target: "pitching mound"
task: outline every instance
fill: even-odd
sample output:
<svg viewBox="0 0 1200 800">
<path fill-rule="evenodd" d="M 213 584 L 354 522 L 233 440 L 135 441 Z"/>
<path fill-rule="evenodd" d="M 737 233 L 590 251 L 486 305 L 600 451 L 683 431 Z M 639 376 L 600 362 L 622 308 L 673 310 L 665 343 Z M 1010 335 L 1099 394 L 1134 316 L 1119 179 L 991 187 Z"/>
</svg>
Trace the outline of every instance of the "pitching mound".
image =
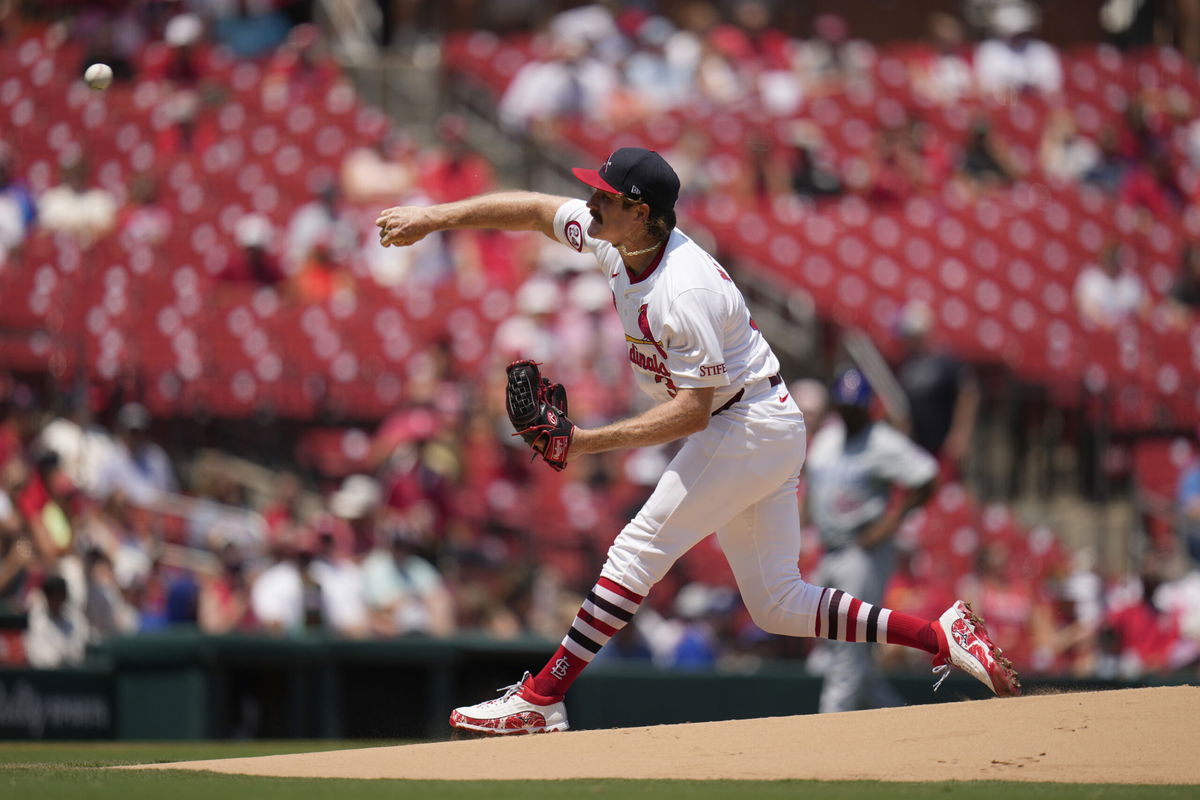
<svg viewBox="0 0 1200 800">
<path fill-rule="evenodd" d="M 609 778 L 658 779 L 794 779 L 920 781 L 959 780 L 1010 780 L 1085 783 L 1200 784 L 1200 762 L 1195 753 L 1196 720 L 1200 718 L 1200 687 L 1159 688 L 1022 697 L 836 714 L 575 732 L 510 738 L 460 741 L 303 754 L 152 765 L 137 768 L 202 770 L 259 776 L 449 780 Z"/>
</svg>

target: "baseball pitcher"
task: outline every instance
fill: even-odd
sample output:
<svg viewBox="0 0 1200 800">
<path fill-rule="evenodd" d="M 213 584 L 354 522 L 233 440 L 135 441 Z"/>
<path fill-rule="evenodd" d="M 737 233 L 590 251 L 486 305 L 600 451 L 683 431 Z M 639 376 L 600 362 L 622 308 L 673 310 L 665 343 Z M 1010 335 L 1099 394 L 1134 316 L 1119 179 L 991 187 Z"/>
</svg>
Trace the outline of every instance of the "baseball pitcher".
<svg viewBox="0 0 1200 800">
<path fill-rule="evenodd" d="M 456 728 L 496 735 L 566 730 L 568 723 L 563 699 L 569 687 L 600 649 L 632 619 L 646 595 L 680 556 L 715 529 L 752 619 L 766 632 L 845 641 L 895 643 L 928 651 L 943 678 L 952 664 L 967 671 L 1001 696 L 1019 694 L 1018 676 L 989 639 L 980 619 L 960 600 L 933 622 L 859 601 L 847 592 L 806 584 L 797 567 L 801 533 L 795 493 L 805 450 L 805 421 L 780 378 L 778 360 L 750 317 L 743 297 L 721 265 L 674 224 L 680 180 L 658 153 L 630 146 L 614 151 L 598 169 L 574 169 L 574 175 L 592 190 L 587 202 L 529 192 L 502 192 L 431 207 L 398 207 L 382 211 L 377 221 L 382 246 L 407 246 L 440 229 L 477 228 L 539 231 L 573 249 L 593 254 L 609 283 L 626 336 L 628 359 L 639 386 L 659 403 L 641 414 L 599 428 L 584 429 L 569 420 L 565 390 L 540 374 L 536 364 L 516 361 L 509 369 L 508 410 L 516 431 L 555 469 L 584 454 L 685 440 L 644 506 L 615 538 L 599 577 L 557 650 L 536 675 L 528 673 L 496 699 L 453 710 L 449 723 Z"/>
</svg>

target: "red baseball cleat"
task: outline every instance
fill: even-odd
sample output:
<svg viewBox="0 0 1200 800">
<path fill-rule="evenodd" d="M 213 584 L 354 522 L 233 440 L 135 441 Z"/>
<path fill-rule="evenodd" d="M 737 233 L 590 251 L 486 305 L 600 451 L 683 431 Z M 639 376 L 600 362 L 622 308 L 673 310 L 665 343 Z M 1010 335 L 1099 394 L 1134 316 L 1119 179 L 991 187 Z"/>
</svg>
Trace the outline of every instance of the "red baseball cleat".
<svg viewBox="0 0 1200 800">
<path fill-rule="evenodd" d="M 948 675 L 951 665 L 959 667 L 987 686 L 998 696 L 1016 696 L 1020 694 L 1021 687 L 1017 673 L 1008 659 L 1003 657 L 1001 649 L 991 642 L 982 619 L 972 611 L 969 605 L 959 599 L 934 624 L 940 647 L 940 653 L 935 657 L 933 671 L 941 674 L 934 686 L 935 692 Z"/>
</svg>

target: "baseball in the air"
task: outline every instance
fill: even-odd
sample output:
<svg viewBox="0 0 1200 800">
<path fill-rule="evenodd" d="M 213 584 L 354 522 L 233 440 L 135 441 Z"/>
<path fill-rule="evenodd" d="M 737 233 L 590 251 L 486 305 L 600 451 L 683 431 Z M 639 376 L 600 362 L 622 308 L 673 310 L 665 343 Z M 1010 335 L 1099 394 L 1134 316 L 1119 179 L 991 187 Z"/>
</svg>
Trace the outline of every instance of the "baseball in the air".
<svg viewBox="0 0 1200 800">
<path fill-rule="evenodd" d="M 84 73 L 84 79 L 88 86 L 96 90 L 105 90 L 111 85 L 113 78 L 113 71 L 109 65 L 101 63 L 96 63 L 89 66 Z"/>
</svg>

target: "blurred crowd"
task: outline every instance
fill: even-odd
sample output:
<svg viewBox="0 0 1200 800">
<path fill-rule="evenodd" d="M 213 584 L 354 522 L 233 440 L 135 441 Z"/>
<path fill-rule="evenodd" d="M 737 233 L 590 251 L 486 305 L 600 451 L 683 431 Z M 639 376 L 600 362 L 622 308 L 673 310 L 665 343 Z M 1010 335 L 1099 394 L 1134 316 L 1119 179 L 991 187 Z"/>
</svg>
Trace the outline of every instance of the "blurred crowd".
<svg viewBox="0 0 1200 800">
<path fill-rule="evenodd" d="M 87 398 L 56 416 L 27 385 L 4 377 L 0 400 L 0 618 L 11 621 L 27 613 L 27 628 L 0 631 L 0 661 L 50 667 L 82 663 L 89 645 L 117 636 L 183 626 L 214 634 L 301 635 L 314 632 L 349 638 L 484 632 L 498 638 L 561 633 L 625 515 L 643 500 L 668 455 L 652 451 L 591 458 L 561 482 L 506 441 L 503 411 L 447 426 L 443 411 L 411 407 L 388 418 L 363 443 L 362 470 L 335 481 L 311 470 L 268 470 L 216 452 L 168 455 L 154 435 L 166 429 L 134 401 L 106 411 L 105 398 L 89 399 L 108 427 L 92 422 Z M 917 512 L 900 530 L 897 568 L 887 584 L 884 605 L 934 617 L 957 595 L 973 602 L 1012 658 L 1028 673 L 1128 679 L 1191 668 L 1200 656 L 1200 456 L 1180 476 L 1177 503 L 1191 570 L 1170 553 L 1149 549 L 1135 574 L 1101 573 L 1090 550 L 1067 555 L 1034 540 L 1048 532 L 1002 536 L 992 517 L 1007 510 L 988 506 L 965 532 L 977 545 L 964 573 L 947 581 L 938 553 L 920 546 L 934 515 Z M 605 660 L 641 660 L 677 668 L 752 669 L 765 658 L 805 658 L 816 672 L 824 661 L 806 642 L 763 634 L 750 622 L 715 547 L 705 563 L 682 561 L 674 578 L 659 586 L 630 628 L 601 655 Z M 811 380 L 793 385 L 817 431 L 827 416 Z M 813 575 L 822 552 L 818 536 L 808 528 L 800 564 Z M 883 658 L 891 667 L 921 668 L 898 648 Z M 951 480 L 932 503 L 947 504 L 964 490 Z M 559 514 L 558 527 L 540 514 Z"/>
<path fill-rule="evenodd" d="M 28 611 L 28 629 L 3 638 L 2 662 L 49 666 L 80 664 L 87 646 L 111 637 L 183 625 L 213 634 L 248 633 L 287 635 L 318 631 L 349 638 L 417 633 L 443 637 L 461 630 L 480 630 L 505 638 L 531 633 L 550 635 L 568 619 L 577 600 L 564 586 L 561 574 L 533 562 L 512 531 L 498 530 L 458 510 L 463 487 L 451 480 L 465 454 L 450 448 L 433 411 L 411 410 L 385 422 L 369 446 L 379 449 L 373 474 L 351 474 L 324 493 L 308 488 L 296 472 L 239 467 L 236 459 L 214 453 L 188 461 L 172 460 L 151 434 L 156 425 L 142 405 L 131 401 L 97 417 L 110 420 L 108 427 L 91 421 L 90 406 L 104 408 L 107 398 L 82 398 L 61 416 L 49 412 L 29 386 L 2 375 L 0 389 L 0 614 L 8 623 Z M 499 465 L 493 480 L 515 479 Z"/>
<path fill-rule="evenodd" d="M 1132 211 L 1142 232 L 1166 216 L 1180 216 L 1200 202 L 1200 130 L 1194 98 L 1184 88 L 1149 81 L 1122 100 L 1123 114 L 1085 134 L 1077 115 L 1097 112 L 1065 98 L 1064 68 L 1057 48 L 1038 38 L 1039 6 L 1022 0 L 966 3 L 963 18 L 939 12 L 929 18 L 927 39 L 894 50 L 885 69 L 875 46 L 855 38 L 845 19 L 833 12 L 815 16 L 806 37 L 789 36 L 773 24 L 781 9 L 764 0 L 745 0 L 725 5 L 697 1 L 673 7 L 671 15 L 651 13 L 642 6 L 613 9 L 604 4 L 585 5 L 554 15 L 530 47 L 528 60 L 505 86 L 496 108 L 500 122 L 544 141 L 570 140 L 576 131 L 593 137 L 654 128 L 676 112 L 712 123 L 682 126 L 664 154 L 681 175 L 685 198 L 720 196 L 764 208 L 784 197 L 819 203 L 853 194 L 881 207 L 920 197 L 975 199 L 1031 181 L 1056 192 L 1068 186 L 1095 187 Z M 1074 290 L 1079 312 L 1088 325 L 1110 330 L 1156 309 L 1133 250 L 1113 240 L 1096 262 L 1085 267 Z M 870 143 L 847 154 L 845 142 L 829 142 L 826 125 L 814 124 L 813 115 L 835 115 L 848 102 L 876 105 L 880 118 L 875 130 L 851 134 Z M 1179 253 L 1178 273 L 1160 309 L 1182 325 L 1194 318 L 1200 284 L 1191 241 Z M 1034 148 L 1016 144 L 994 122 L 1016 101 L 1033 102 L 1051 110 Z M 732 113 L 759 120 L 744 133 L 744 153 L 736 154 L 719 141 L 722 116 Z M 962 135 L 932 122 L 947 108 L 972 117 Z M 882 80 L 905 87 L 915 108 L 884 100 Z M 1142 28 L 1135 38 L 1114 37 L 1125 47 L 1151 44 Z M 1132 14 L 1149 13 L 1148 4 Z"/>
<path fill-rule="evenodd" d="M 561 476 L 550 475 L 511 439 L 500 399 L 503 365 L 514 356 L 533 358 L 570 389 L 572 416 L 586 426 L 635 408 L 606 282 L 571 251 L 533 237 L 507 240 L 510 258 L 492 258 L 484 236 L 443 233 L 407 250 L 378 248 L 371 222 L 381 205 L 449 201 L 494 187 L 491 166 L 471 148 L 463 119 L 443 117 L 436 146 L 423 147 L 367 114 L 363 145 L 349 149 L 286 219 L 246 213 L 233 224 L 236 248 L 210 269 L 215 285 L 270 287 L 284 302 L 306 305 L 470 275 L 510 291 L 511 307 L 491 333 L 483 376 L 457 374 L 437 347 L 414 357 L 402 408 L 368 431 L 339 432 L 334 469 L 306 459 L 303 444 L 274 457 L 293 463 L 281 470 L 172 447 L 171 420 L 153 419 L 139 397 L 89 385 L 56 396 L 29 377 L 0 373 L 0 616 L 27 616 L 27 629 L 0 629 L 0 662 L 50 666 L 80 664 L 89 645 L 117 636 L 187 625 L 211 634 L 328 635 L 351 638 L 486 632 L 496 637 L 561 636 L 603 559 L 608 542 L 659 476 L 670 449 L 594 456 Z M 109 62 L 121 87 L 149 77 L 169 85 L 148 166 L 123 186 L 96 180 L 84 149 L 67 153 L 56 181 L 31 181 L 19 154 L 0 140 L 0 266 L 17 264 L 35 236 L 65 236 L 86 247 L 107 238 L 161 245 L 176 233 L 178 202 L 163 203 L 158 166 L 176 157 L 221 153 L 222 97 L 214 81 L 216 49 L 262 65 L 261 100 L 268 105 L 327 90 L 338 72 L 314 27 L 296 22 L 291 4 L 188 4 L 189 14 L 164 13 L 165 4 L 141 3 L 117 14 L 80 11 L 73 34 L 88 44 L 82 63 Z M 808 38 L 785 37 L 769 25 L 771 4 L 749 0 L 731 4 L 687 3 L 673 16 L 587 5 L 552 19 L 548 52 L 520 69 L 499 103 L 500 120 L 537 138 L 573 118 L 630 123 L 676 107 L 752 107 L 785 118 L 814 98 L 856 92 L 869 80 L 870 51 L 834 13 L 815 18 Z M 1031 175 L 1048 182 L 1091 184 L 1139 209 L 1143 219 L 1186 212 L 1200 192 L 1200 128 L 1184 98 L 1150 90 L 1133 97 L 1120 125 L 1085 137 L 1068 108 L 1056 112 L 1036 152 L 1022 159 L 981 116 L 961 142 L 902 114 L 875 134 L 867 159 L 833 160 L 816 126 L 795 124 L 783 149 L 749 141 L 748 172 L 713 154 L 708 132 L 689 128 L 669 154 L 693 199 L 718 191 L 753 200 L 791 195 L 817 202 L 854 193 L 882 205 L 947 187 L 976 197 Z M 1087 551 L 1034 571 L 1001 542 L 985 542 L 952 592 L 974 602 L 1020 667 L 1035 673 L 1128 677 L 1195 667 L 1200 647 L 1200 461 L 1183 471 L 1175 502 L 1188 565 L 1150 550 L 1136 575 L 1101 574 Z M 943 15 L 930 19 L 930 37 L 905 59 L 906 80 L 935 107 L 1036 95 L 1052 103 L 1064 84 L 1057 51 L 1037 38 L 1033 5 L 994 1 L 972 13 L 973 45 L 962 20 Z M 749 622 L 718 554 L 683 563 L 600 658 L 649 660 L 662 666 L 750 668 L 764 657 L 810 657 L 807 644 L 765 635 Z M 951 492 L 970 444 L 979 388 L 966 365 L 922 345 L 930 311 L 917 307 L 898 326 L 911 348 L 897 367 L 915 411 L 905 430 L 939 459 Z M 1075 288 L 1080 313 L 1101 328 L 1149 311 L 1133 254 L 1115 240 Z M 925 553 L 909 548 L 889 584 L 884 605 L 935 616 L 948 604 Z M 1169 302 L 1172 313 L 1188 319 L 1200 302 L 1199 245 L 1187 243 Z M 821 550 L 810 530 L 801 563 L 815 568 Z"/>
</svg>

